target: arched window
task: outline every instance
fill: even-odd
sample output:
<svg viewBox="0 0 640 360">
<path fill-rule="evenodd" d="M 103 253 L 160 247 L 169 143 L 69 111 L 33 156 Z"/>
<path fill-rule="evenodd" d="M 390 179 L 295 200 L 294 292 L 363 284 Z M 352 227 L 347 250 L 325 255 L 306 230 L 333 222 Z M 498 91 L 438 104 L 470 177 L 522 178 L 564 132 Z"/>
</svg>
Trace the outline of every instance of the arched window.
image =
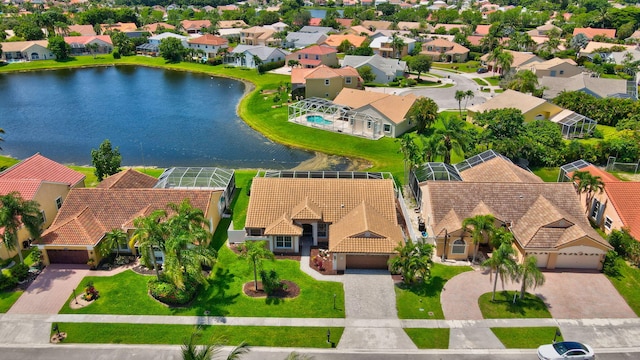
<svg viewBox="0 0 640 360">
<path fill-rule="evenodd" d="M 452 245 L 451 252 L 453 254 L 465 254 L 466 252 L 466 244 L 462 239 L 458 239 L 454 241 Z"/>
</svg>

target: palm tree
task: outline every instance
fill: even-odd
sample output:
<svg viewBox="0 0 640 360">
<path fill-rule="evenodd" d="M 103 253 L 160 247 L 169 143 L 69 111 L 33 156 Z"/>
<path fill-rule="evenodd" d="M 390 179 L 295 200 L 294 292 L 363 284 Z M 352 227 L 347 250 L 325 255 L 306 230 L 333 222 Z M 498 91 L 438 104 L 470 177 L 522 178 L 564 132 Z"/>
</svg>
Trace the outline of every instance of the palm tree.
<svg viewBox="0 0 640 360">
<path fill-rule="evenodd" d="M 134 225 L 136 228 L 130 240 L 129 247 L 133 248 L 137 242 L 142 256 L 141 262 L 148 264 L 151 263 L 156 273 L 157 279 L 160 280 L 159 268 L 156 260 L 155 253 L 156 248 L 164 253 L 167 234 L 166 225 L 163 221 L 167 215 L 164 210 L 156 210 L 148 216 L 134 219 Z"/>
<path fill-rule="evenodd" d="M 461 108 L 462 100 L 465 99 L 466 95 L 466 93 L 465 92 L 461 90 L 457 90 L 454 95 L 454 98 L 458 101 L 459 107 L 459 113 L 461 118 L 462 116 L 462 112 Z"/>
<path fill-rule="evenodd" d="M 88 50 L 91 55 L 92 53 L 94 60 L 96 57 L 97 52 L 99 49 L 99 45 L 96 43 L 85 44 L 85 49 L 87 49 Z"/>
<path fill-rule="evenodd" d="M 245 241 L 245 243 L 241 245 L 241 257 L 246 259 L 251 262 L 253 266 L 254 276 L 254 282 L 255 290 L 258 291 L 257 278 L 257 270 L 261 263 L 263 259 L 267 259 L 274 260 L 275 258 L 274 254 L 265 246 L 268 243 L 265 241 Z"/>
<path fill-rule="evenodd" d="M 431 98 L 423 97 L 416 100 L 411 108 L 408 113 L 409 118 L 416 123 L 417 132 L 420 133 L 424 132 L 425 129 L 435 123 L 438 115 L 438 106 Z"/>
<path fill-rule="evenodd" d="M 120 229 L 113 229 L 106 234 L 101 244 L 100 251 L 103 256 L 108 256 L 115 247 L 116 250 L 116 257 L 119 257 L 119 252 L 120 246 L 127 243 L 127 239 L 128 237 L 126 233 Z"/>
<path fill-rule="evenodd" d="M 253 59 L 254 66 L 257 68 L 263 63 L 262 59 L 257 55 L 253 55 L 252 59 Z"/>
<path fill-rule="evenodd" d="M 577 184 L 576 190 L 578 194 L 582 193 L 586 193 L 585 202 L 588 210 L 590 203 L 591 205 L 592 197 L 594 192 L 602 192 L 605 185 L 600 176 L 595 176 L 587 171 L 575 171 L 572 176 L 572 180 Z"/>
<path fill-rule="evenodd" d="M 220 352 L 222 346 L 219 341 L 216 341 L 212 344 L 206 344 L 199 347 L 196 343 L 196 339 L 201 334 L 197 331 L 192 333 L 190 337 L 185 340 L 181 348 L 182 360 L 210 360 L 214 359 L 214 356 Z M 233 348 L 226 358 L 228 360 L 235 360 L 240 359 L 242 355 L 247 354 L 250 350 L 249 345 L 243 342 L 241 344 Z"/>
<path fill-rule="evenodd" d="M 495 217 L 489 214 L 487 215 L 477 215 L 473 217 L 464 219 L 462 223 L 463 231 L 471 233 L 474 245 L 474 253 L 472 263 L 475 263 L 478 249 L 480 243 L 490 238 L 495 230 Z M 470 225 L 473 228 L 469 229 Z"/>
<path fill-rule="evenodd" d="M 444 154 L 443 162 L 447 164 L 451 164 L 451 153 L 452 151 L 462 155 L 470 143 L 470 139 L 466 127 L 466 123 L 460 119 L 455 117 L 442 117 L 442 123 L 443 127 L 436 129 L 435 133 L 440 139 L 443 146 Z"/>
<path fill-rule="evenodd" d="M 31 236 L 35 239 L 39 238 L 41 234 L 43 219 L 40 210 L 40 206 L 36 201 L 23 199 L 18 192 L 11 192 L 7 194 L 0 196 L 0 227 L 4 228 L 4 232 L 0 233 L 0 237 L 9 251 L 13 250 L 17 248 L 21 265 L 24 262 L 20 244 L 18 244 L 18 232 L 23 225 L 26 228 Z"/>
<path fill-rule="evenodd" d="M 525 70 L 523 71 L 519 71 L 515 74 L 513 76 L 509 82 L 506 87 L 509 89 L 515 90 L 524 93 L 533 93 L 537 90 L 538 84 L 538 78 L 535 73 L 530 70 Z"/>
<path fill-rule="evenodd" d="M 511 53 L 507 52 L 501 52 L 498 56 L 496 60 L 497 64 L 502 70 L 502 76 L 504 76 L 509 73 L 512 64 L 514 60 L 513 56 Z"/>
<path fill-rule="evenodd" d="M 0 134 L 5 134 L 5 132 L 3 128 L 0 128 Z M 0 138 L 0 142 L 4 141 L 4 140 L 1 136 Z M 0 54 L 2 53 L 1 51 L 2 49 L 0 45 L 0 47 Z M 0 152 L 2 150 L 1 146 L 0 148 Z"/>
<path fill-rule="evenodd" d="M 487 59 L 487 63 L 493 63 L 492 72 L 495 76 L 497 66 L 498 66 L 497 62 L 498 58 L 503 51 L 503 47 L 497 46 L 489 53 Z"/>
<path fill-rule="evenodd" d="M 410 170 L 411 170 L 422 161 L 422 156 L 419 148 L 414 141 L 414 137 L 409 133 L 405 133 L 399 140 L 401 146 L 399 151 L 403 154 L 405 173 L 405 183 L 408 184 L 408 177 Z"/>
<path fill-rule="evenodd" d="M 402 38 L 398 36 L 394 33 L 392 36 L 392 39 L 390 45 L 394 52 L 394 54 L 393 54 L 395 58 L 400 58 L 402 53 L 402 49 L 404 48 L 405 44 L 405 43 Z"/>
<path fill-rule="evenodd" d="M 425 162 L 434 162 L 437 156 L 444 153 L 444 147 L 438 135 L 433 135 L 428 137 L 426 136 L 420 135 L 420 139 L 422 144 L 422 157 Z"/>
<path fill-rule="evenodd" d="M 474 98 L 475 96 L 473 90 L 467 90 L 465 93 L 465 108 L 466 110 L 467 106 L 469 100 Z"/>
<path fill-rule="evenodd" d="M 540 270 L 537 265 L 537 259 L 533 256 L 526 256 L 522 263 L 518 267 L 518 276 L 520 283 L 521 281 L 520 299 L 524 299 L 525 293 L 527 288 L 533 287 L 533 289 L 544 284 L 545 280 L 544 274 Z"/>
<path fill-rule="evenodd" d="M 493 281 L 493 286 L 492 301 L 495 301 L 495 296 L 498 278 L 500 278 L 503 285 L 506 279 L 513 279 L 516 273 L 517 264 L 515 258 L 515 251 L 510 241 L 505 241 L 495 250 L 493 252 L 491 257 L 483 262 L 482 266 L 488 267 L 491 271 L 490 281 Z M 511 240 L 514 238 L 510 232 L 505 231 L 505 233 L 510 235 Z M 491 277 L 495 275 L 495 279 Z"/>
<path fill-rule="evenodd" d="M 418 277 L 423 280 L 429 279 L 432 260 L 431 260 L 433 249 L 432 245 L 425 243 L 413 243 L 409 238 L 405 244 L 399 244 L 394 250 L 398 255 L 389 259 L 389 264 L 390 270 L 394 273 L 398 273 L 402 274 L 404 284 L 408 285 L 415 281 Z"/>
</svg>

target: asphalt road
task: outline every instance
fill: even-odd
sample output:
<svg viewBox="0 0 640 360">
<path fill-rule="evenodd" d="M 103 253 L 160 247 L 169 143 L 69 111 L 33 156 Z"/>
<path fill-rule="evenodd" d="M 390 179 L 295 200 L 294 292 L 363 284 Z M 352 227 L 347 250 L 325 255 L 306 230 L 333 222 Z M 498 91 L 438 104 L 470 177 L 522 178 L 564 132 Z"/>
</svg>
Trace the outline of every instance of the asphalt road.
<svg viewBox="0 0 640 360">
<path fill-rule="evenodd" d="M 137 346 L 123 345 L 69 345 L 62 344 L 58 345 L 31 346 L 27 348 L 10 346 L 0 346 L 0 360 L 84 360 L 88 359 L 95 360 L 115 359 L 120 360 L 181 360 L 179 346 L 155 346 L 141 345 Z M 304 349 L 299 352 L 318 360 L 332 359 L 343 360 L 351 359 L 360 360 L 370 359 L 375 360 L 399 360 L 414 359 L 437 360 L 511 360 L 516 359 L 533 360 L 538 359 L 534 350 L 444 350 L 440 351 L 432 350 L 402 352 L 394 351 L 390 353 L 378 352 L 361 352 L 349 351 Z M 252 360 L 283 360 L 293 349 L 271 348 L 254 348 L 241 359 Z M 598 360 L 625 360 L 638 359 L 640 355 L 640 348 L 633 349 L 609 350 L 605 353 L 597 352 Z M 220 355 L 227 354 L 223 351 Z"/>
</svg>

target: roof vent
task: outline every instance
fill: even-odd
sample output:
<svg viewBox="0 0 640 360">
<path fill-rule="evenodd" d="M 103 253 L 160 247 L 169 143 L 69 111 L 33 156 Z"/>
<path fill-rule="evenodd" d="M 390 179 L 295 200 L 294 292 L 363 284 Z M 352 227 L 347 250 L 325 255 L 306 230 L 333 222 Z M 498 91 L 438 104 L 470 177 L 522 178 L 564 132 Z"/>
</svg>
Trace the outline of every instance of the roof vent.
<svg viewBox="0 0 640 360">
<path fill-rule="evenodd" d="M 341 204 L 340 207 L 343 208 L 346 206 L 343 204 Z"/>
</svg>

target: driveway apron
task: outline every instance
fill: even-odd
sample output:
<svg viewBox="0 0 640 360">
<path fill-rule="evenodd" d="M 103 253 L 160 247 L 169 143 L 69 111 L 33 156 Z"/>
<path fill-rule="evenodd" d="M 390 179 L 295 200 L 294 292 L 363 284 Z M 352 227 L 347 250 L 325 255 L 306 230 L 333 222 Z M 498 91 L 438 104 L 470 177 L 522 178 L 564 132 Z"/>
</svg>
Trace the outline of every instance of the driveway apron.
<svg viewBox="0 0 640 360">
<path fill-rule="evenodd" d="M 338 346 L 341 349 L 359 349 L 363 350 L 376 349 L 416 349 L 416 347 L 401 327 L 401 323 L 397 316 L 394 283 L 388 271 L 370 270 L 347 270 L 343 276 L 345 295 L 345 303 L 346 325 L 345 330 Z M 371 326 L 370 320 L 366 325 L 357 321 L 361 319 L 375 320 L 375 326 Z"/>
<path fill-rule="evenodd" d="M 6 314 L 57 314 L 64 305 L 74 289 L 78 288 L 80 281 L 90 272 L 86 267 L 60 264 L 53 264 L 46 267 L 9 310 Z"/>
</svg>

